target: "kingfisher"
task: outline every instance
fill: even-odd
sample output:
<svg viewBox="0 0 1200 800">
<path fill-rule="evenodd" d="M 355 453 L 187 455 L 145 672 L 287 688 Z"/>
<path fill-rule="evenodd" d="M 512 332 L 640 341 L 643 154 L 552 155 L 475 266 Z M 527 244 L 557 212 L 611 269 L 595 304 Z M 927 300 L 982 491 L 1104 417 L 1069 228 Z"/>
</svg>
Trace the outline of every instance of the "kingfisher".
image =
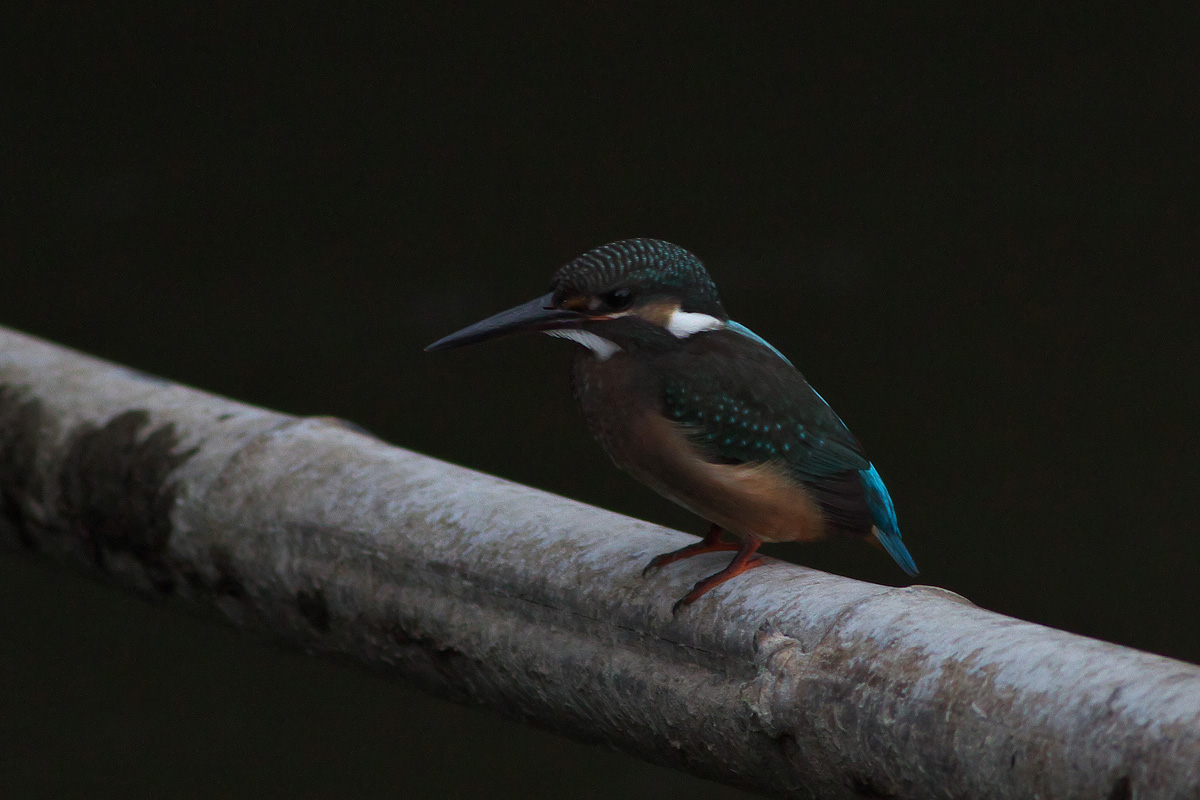
<svg viewBox="0 0 1200 800">
<path fill-rule="evenodd" d="M 579 344 L 571 366 L 573 394 L 593 436 L 620 469 L 710 523 L 703 540 L 653 558 L 643 574 L 686 558 L 709 552 L 736 551 L 728 566 L 698 582 L 673 608 L 677 612 L 720 584 L 764 563 L 757 550 L 763 542 L 812 542 L 834 532 L 861 538 L 883 549 L 911 577 L 918 571 L 902 540 L 893 503 L 877 471 L 850 430 L 784 354 L 726 313 L 714 283 L 699 258 L 683 248 L 661 240 L 638 238 L 609 243 L 582 254 L 555 272 L 548 293 L 450 334 L 424 349 L 435 352 L 522 332 L 538 331 Z"/>
</svg>

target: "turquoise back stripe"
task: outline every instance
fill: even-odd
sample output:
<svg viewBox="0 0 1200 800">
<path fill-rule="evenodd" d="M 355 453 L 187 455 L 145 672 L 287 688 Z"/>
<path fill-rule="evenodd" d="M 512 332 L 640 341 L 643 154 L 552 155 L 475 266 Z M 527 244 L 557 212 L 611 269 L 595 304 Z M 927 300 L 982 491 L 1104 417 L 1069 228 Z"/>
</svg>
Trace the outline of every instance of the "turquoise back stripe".
<svg viewBox="0 0 1200 800">
<path fill-rule="evenodd" d="M 775 347 L 745 326 L 730 319 L 726 324 L 727 329 L 744 336 L 766 347 L 788 364 L 792 366 L 792 362 Z"/>
</svg>

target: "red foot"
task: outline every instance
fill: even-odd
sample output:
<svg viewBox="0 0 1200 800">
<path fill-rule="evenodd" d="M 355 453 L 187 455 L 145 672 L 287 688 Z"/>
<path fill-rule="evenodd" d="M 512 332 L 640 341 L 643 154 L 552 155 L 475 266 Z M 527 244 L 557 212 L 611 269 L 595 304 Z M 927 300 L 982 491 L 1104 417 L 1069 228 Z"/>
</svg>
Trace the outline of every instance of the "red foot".
<svg viewBox="0 0 1200 800">
<path fill-rule="evenodd" d="M 761 542 L 757 540 L 747 540 L 742 543 L 738 549 L 738 553 L 726 568 L 696 583 L 690 592 L 673 606 L 673 614 L 677 612 L 682 608 L 694 602 L 707 592 L 722 583 L 764 563 L 764 557 L 755 553 Z"/>
<path fill-rule="evenodd" d="M 679 560 L 703 553 L 738 550 L 740 545 L 732 543 L 726 543 L 721 540 L 722 529 L 714 523 L 702 541 L 684 547 L 680 549 L 659 555 L 650 561 L 643 571 L 643 576 L 656 569 Z"/>
</svg>

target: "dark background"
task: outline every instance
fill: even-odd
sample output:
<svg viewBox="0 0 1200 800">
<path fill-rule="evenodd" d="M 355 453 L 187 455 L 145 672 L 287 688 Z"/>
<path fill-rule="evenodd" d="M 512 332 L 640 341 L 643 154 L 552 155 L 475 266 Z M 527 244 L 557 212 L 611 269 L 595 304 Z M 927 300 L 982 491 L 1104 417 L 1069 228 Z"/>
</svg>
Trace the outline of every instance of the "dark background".
<svg viewBox="0 0 1200 800">
<path fill-rule="evenodd" d="M 634 235 L 668 238 L 705 259 L 732 314 L 789 354 L 864 442 L 888 483 L 922 578 L 1004 613 L 1192 661 L 1200 661 L 1200 548 L 1194 506 L 1200 471 L 1196 402 L 1199 66 L 1196 18 L 1152 3 L 1116 14 L 1040 8 L 964 13 L 951 3 L 899 10 L 835 3 L 819 16 L 770 5 L 729 13 L 610 11 L 525 14 L 448 5 L 421 12 L 288 6 L 257 16 L 227 2 L 198 9 L 34 4 L 5 23 L 0 323 L 218 393 L 293 413 L 341 415 L 400 445 L 696 533 L 701 524 L 610 467 L 577 418 L 566 383 L 567 344 L 538 337 L 431 356 L 421 346 L 462 325 L 543 292 L 555 267 L 594 245 Z M 0 553 L 0 781 L 9 796 L 150 792 L 181 797 L 333 796 L 734 797 L 736 792 L 430 698 L 347 665 L 276 650 L 204 618 L 149 604 L 25 556 Z M 870 547 L 833 542 L 776 554 L 863 580 L 900 584 L 904 575 Z"/>
</svg>

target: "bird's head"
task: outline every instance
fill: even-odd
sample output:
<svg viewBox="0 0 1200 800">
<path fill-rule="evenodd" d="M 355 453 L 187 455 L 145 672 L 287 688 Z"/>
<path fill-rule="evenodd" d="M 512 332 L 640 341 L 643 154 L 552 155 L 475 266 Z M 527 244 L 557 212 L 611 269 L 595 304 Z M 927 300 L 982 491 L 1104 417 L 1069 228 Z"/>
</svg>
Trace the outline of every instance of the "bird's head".
<svg viewBox="0 0 1200 800">
<path fill-rule="evenodd" d="M 715 285 L 697 257 L 677 245 L 654 239 L 628 239 L 594 248 L 560 268 L 552 279 L 550 293 L 471 325 L 428 346 L 427 351 L 448 349 L 520 332 L 540 331 L 581 343 L 603 359 L 635 341 L 683 339 L 695 333 L 724 327 L 728 320 Z"/>
</svg>

